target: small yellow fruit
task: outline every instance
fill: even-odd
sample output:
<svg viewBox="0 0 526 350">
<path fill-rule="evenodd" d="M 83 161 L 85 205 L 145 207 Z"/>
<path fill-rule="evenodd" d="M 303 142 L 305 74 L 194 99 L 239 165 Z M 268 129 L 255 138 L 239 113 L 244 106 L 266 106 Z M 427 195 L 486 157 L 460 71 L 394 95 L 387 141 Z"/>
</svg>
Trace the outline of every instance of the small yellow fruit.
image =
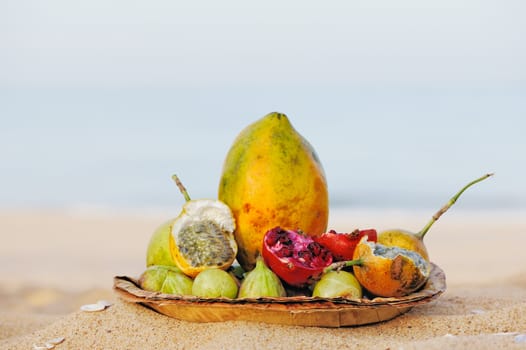
<svg viewBox="0 0 526 350">
<path fill-rule="evenodd" d="M 426 247 L 422 239 L 417 235 L 405 230 L 397 229 L 393 229 L 389 230 L 383 231 L 378 235 L 378 243 L 391 247 L 399 247 L 407 250 L 411 250 L 416 252 L 420 254 L 425 260 L 429 261 L 429 255 Z"/>
<path fill-rule="evenodd" d="M 413 233 L 405 230 L 395 229 L 387 230 L 379 233 L 377 242 L 383 245 L 391 247 L 398 247 L 419 253 L 425 260 L 429 261 L 429 254 L 423 241 L 424 237 L 431 227 L 458 199 L 466 189 L 479 182 L 493 175 L 493 173 L 489 173 L 472 181 L 466 185 L 458 192 L 438 211 L 433 215 L 431 219 L 421 231 L 417 233 Z"/>
</svg>

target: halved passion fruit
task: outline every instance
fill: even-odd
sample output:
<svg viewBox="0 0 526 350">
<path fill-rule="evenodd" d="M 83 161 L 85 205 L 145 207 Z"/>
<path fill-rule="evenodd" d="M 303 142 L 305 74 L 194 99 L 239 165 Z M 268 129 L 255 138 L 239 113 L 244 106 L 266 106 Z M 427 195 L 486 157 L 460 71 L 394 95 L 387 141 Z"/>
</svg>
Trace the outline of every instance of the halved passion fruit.
<svg viewBox="0 0 526 350">
<path fill-rule="evenodd" d="M 354 259 L 361 262 L 353 266 L 353 271 L 355 276 L 363 287 L 371 293 L 377 296 L 388 297 L 400 297 L 413 293 L 423 286 L 429 277 L 431 269 L 430 263 L 419 254 L 413 251 L 397 247 L 390 247 L 377 243 L 368 241 L 365 236 L 356 247 L 354 254 Z"/>
<path fill-rule="evenodd" d="M 221 201 L 210 199 L 191 200 L 186 190 L 177 177 L 174 174 L 173 178 L 186 200 L 179 216 L 162 226 L 161 233 L 155 233 L 149 246 L 147 261 L 151 263 L 157 259 L 177 267 L 185 274 L 194 278 L 198 273 L 206 269 L 212 268 L 227 269 L 234 262 L 237 252 L 237 244 L 234 238 L 235 221 L 229 207 Z"/>
<path fill-rule="evenodd" d="M 182 212 L 175 220 L 172 227 L 172 233 L 174 241 L 172 256 L 177 266 L 187 275 L 194 277 L 203 270 L 214 267 L 226 270 L 234 261 L 237 253 L 237 245 L 233 235 L 235 224 L 230 209 L 224 203 L 214 200 L 196 200 L 187 202 L 184 206 Z"/>
</svg>

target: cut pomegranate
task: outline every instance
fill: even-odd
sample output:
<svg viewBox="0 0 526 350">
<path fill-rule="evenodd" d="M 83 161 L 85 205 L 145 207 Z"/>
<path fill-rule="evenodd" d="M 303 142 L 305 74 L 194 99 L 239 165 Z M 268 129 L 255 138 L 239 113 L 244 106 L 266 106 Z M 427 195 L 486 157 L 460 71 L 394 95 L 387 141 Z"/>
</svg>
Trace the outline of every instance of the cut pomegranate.
<svg viewBox="0 0 526 350">
<path fill-rule="evenodd" d="M 371 242 L 377 242 L 377 233 L 375 229 L 371 229 L 359 230 L 357 229 L 350 233 L 339 233 L 334 230 L 331 230 L 319 236 L 313 237 L 313 240 L 329 250 L 332 254 L 335 261 L 341 261 L 352 260 L 355 248 L 363 236 L 368 236 L 368 240 Z"/>
<path fill-rule="evenodd" d="M 326 267 L 332 263 L 333 259 L 331 252 L 308 236 L 299 231 L 288 230 L 277 227 L 266 232 L 263 241 L 262 254 L 266 264 L 285 282 L 290 285 L 296 287 L 304 287 L 318 280 Z"/>
</svg>

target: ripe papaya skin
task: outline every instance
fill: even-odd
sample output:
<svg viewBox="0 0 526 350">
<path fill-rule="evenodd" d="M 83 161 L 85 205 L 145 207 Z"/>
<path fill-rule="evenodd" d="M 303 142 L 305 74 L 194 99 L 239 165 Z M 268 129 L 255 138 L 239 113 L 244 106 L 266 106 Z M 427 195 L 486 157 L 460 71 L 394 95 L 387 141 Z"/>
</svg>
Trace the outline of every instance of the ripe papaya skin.
<svg viewBox="0 0 526 350">
<path fill-rule="evenodd" d="M 275 112 L 267 115 L 243 129 L 234 141 L 224 161 L 223 170 L 219 185 L 218 198 L 229 206 L 236 221 L 235 239 L 238 244 L 237 260 L 247 272 L 255 266 L 257 256 L 261 251 L 264 233 L 277 226 L 292 229 L 299 229 L 309 235 L 318 235 L 326 231 L 329 212 L 328 188 L 323 168 L 313 147 L 294 129 L 286 115 Z"/>
</svg>

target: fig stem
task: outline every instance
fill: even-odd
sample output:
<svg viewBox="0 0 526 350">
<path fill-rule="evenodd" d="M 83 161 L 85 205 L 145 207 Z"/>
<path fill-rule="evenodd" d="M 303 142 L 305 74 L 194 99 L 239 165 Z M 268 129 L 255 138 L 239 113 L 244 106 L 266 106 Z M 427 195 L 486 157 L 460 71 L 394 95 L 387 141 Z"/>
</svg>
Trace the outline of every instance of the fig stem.
<svg viewBox="0 0 526 350">
<path fill-rule="evenodd" d="M 466 185 L 457 193 L 438 211 L 433 215 L 431 219 L 421 231 L 416 234 L 416 236 L 422 239 L 436 221 L 453 205 L 462 194 L 466 190 L 471 186 L 495 174 L 493 173 L 488 173 L 477 179 L 472 181 Z"/>
<path fill-rule="evenodd" d="M 333 270 L 340 270 L 345 267 L 348 267 L 356 265 L 362 265 L 363 263 L 363 259 L 353 259 L 355 260 L 341 261 L 335 262 L 326 267 L 323 272 L 325 273 L 329 272 Z"/>
<path fill-rule="evenodd" d="M 172 175 L 172 178 L 176 184 L 180 191 L 183 195 L 185 199 L 186 202 L 190 201 L 191 199 L 186 189 L 182 183 L 177 176 L 176 174 Z"/>
</svg>

